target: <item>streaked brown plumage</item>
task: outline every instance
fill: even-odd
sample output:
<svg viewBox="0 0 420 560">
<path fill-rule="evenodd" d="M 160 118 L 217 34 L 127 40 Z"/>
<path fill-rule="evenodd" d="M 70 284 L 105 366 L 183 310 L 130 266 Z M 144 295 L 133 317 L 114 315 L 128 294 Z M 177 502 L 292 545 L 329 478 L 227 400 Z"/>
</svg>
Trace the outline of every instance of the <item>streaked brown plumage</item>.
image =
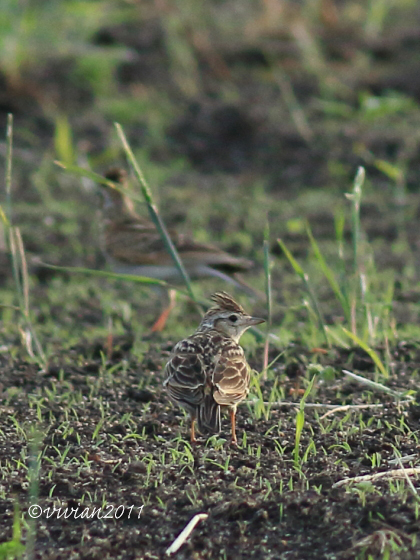
<svg viewBox="0 0 420 560">
<path fill-rule="evenodd" d="M 104 194 L 103 217 L 103 250 L 108 260 L 115 270 L 121 273 L 133 274 L 178 283 L 181 278 L 154 224 L 148 219 L 137 214 L 130 198 L 112 187 L 102 185 Z M 234 257 L 212 245 L 195 242 L 192 238 L 178 233 L 170 229 L 169 234 L 191 279 L 212 276 L 225 280 L 250 293 L 255 293 L 236 274 L 250 269 L 254 263 L 246 259 Z M 108 171 L 105 177 L 116 184 L 121 189 L 126 188 L 127 174 L 123 169 L 116 168 Z M 161 330 L 162 325 L 153 330 Z"/>
<path fill-rule="evenodd" d="M 128 267 L 133 274 L 133 267 L 138 270 L 137 274 L 171 281 L 177 279 L 178 272 L 174 265 L 154 224 L 148 219 L 138 215 L 134 210 L 132 201 L 116 190 L 105 186 L 104 191 L 107 198 L 104 209 L 104 233 L 105 251 L 113 261 L 121 267 Z M 213 276 L 220 277 L 235 284 L 236 280 L 229 275 L 250 269 L 253 263 L 249 260 L 235 257 L 209 244 L 198 243 L 189 237 L 170 230 L 170 236 L 186 268 L 192 277 Z M 124 170 L 116 168 L 111 170 L 106 174 L 106 178 L 115 183 L 121 188 L 125 187 L 127 176 Z"/>
<path fill-rule="evenodd" d="M 236 443 L 235 421 L 236 407 L 248 395 L 250 378 L 250 369 L 239 341 L 242 334 L 251 326 L 264 322 L 264 319 L 252 317 L 225 292 L 217 292 L 211 298 L 216 305 L 208 310 L 195 333 L 189 337 L 177 343 L 165 368 L 166 377 L 164 384 L 172 401 L 187 410 L 191 417 L 191 441 L 195 441 L 194 423 L 196 419 L 200 433 L 219 433 L 221 428 L 221 408 L 227 407 L 230 411 L 232 430 L 232 443 Z"/>
</svg>

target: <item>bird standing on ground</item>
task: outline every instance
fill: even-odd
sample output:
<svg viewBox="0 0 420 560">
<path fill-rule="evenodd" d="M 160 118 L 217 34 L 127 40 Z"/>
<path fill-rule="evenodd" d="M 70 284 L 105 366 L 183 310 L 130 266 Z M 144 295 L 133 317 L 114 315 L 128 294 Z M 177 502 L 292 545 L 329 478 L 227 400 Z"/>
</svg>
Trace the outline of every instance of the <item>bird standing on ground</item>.
<svg viewBox="0 0 420 560">
<path fill-rule="evenodd" d="M 236 406 L 246 398 L 249 390 L 250 376 L 250 368 L 246 360 L 243 349 L 239 344 L 239 339 L 249 327 L 262 323 L 264 319 L 250 316 L 244 310 L 227 292 L 217 292 L 211 298 L 215 303 L 204 316 L 196 332 L 189 337 L 177 343 L 165 368 L 166 377 L 164 384 L 171 400 L 189 412 L 191 419 L 191 441 L 195 442 L 195 421 L 197 421 L 199 431 L 203 433 L 219 433 L 221 428 L 221 408 L 229 408 L 232 430 L 232 443 L 237 444 L 235 424 Z"/>
<path fill-rule="evenodd" d="M 152 221 L 137 214 L 134 209 L 132 199 L 110 186 L 102 185 L 104 197 L 103 212 L 103 246 L 106 257 L 115 270 L 121 273 L 133 274 L 177 283 L 181 281 L 180 274 L 166 248 L 158 231 Z M 239 278 L 235 278 L 235 274 L 250 269 L 253 265 L 252 261 L 235 257 L 209 244 L 198 243 L 189 237 L 170 229 L 169 234 L 187 271 L 191 278 L 218 277 L 252 293 L 252 290 Z M 123 169 L 116 168 L 108 171 L 105 177 L 116 184 L 121 189 L 126 189 L 127 175 Z M 171 289 L 169 306 L 158 319 L 151 330 L 161 331 L 173 307 L 175 292 Z"/>
</svg>

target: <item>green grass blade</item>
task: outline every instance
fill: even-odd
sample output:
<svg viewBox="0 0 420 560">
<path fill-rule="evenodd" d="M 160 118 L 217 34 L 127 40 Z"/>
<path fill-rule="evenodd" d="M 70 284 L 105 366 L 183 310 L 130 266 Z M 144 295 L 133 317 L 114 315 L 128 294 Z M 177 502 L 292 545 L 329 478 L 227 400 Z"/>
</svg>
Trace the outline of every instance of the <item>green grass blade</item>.
<svg viewBox="0 0 420 560">
<path fill-rule="evenodd" d="M 339 285 L 331 269 L 327 264 L 323 255 L 322 254 L 318 244 L 315 239 L 310 228 L 309 224 L 307 222 L 306 227 L 307 234 L 311 244 L 312 249 L 314 252 L 315 257 L 323 273 L 341 306 L 348 322 L 350 322 L 350 307 L 348 302 L 341 290 Z"/>
<path fill-rule="evenodd" d="M 342 327 L 343 332 L 359 346 L 368 354 L 383 375 L 387 379 L 389 378 L 389 374 L 387 370 L 376 352 L 371 348 L 362 340 L 358 336 L 352 332 Z"/>
<path fill-rule="evenodd" d="M 271 270 L 269 246 L 269 224 L 267 222 L 264 234 L 265 238 L 263 243 L 264 261 L 265 285 L 265 291 L 267 306 L 267 332 L 264 347 L 263 369 L 265 379 L 267 376 L 267 372 L 269 349 L 269 333 L 272 321 L 272 301 L 271 278 Z"/>
<path fill-rule="evenodd" d="M 116 279 L 153 286 L 154 285 L 172 289 L 185 296 L 189 297 L 189 294 L 185 290 L 161 280 L 129 274 L 117 273 L 80 267 L 67 267 L 40 262 L 39 265 L 46 268 L 63 272 L 78 274 L 84 274 L 94 276 Z M 263 332 L 255 327 L 248 330 L 253 334 L 258 342 L 261 342 L 265 340 L 265 336 Z M 203 309 L 211 305 L 209 302 L 200 298 L 198 302 Z M 270 339 L 277 341 L 276 337 L 270 333 Z"/>
<path fill-rule="evenodd" d="M 305 286 L 312 303 L 313 308 L 315 312 L 318 322 L 319 326 L 321 329 L 327 346 L 330 347 L 331 346 L 325 326 L 325 323 L 321 311 L 314 293 L 311 287 L 309 280 L 309 276 L 305 273 L 303 269 L 299 264 L 294 258 L 281 239 L 277 239 L 279 244 L 296 273 L 302 280 Z"/>
<path fill-rule="evenodd" d="M 57 161 L 53 162 L 59 167 L 74 175 L 86 178 L 93 182 L 107 186 L 116 190 L 122 194 L 137 202 L 144 203 L 144 199 L 138 196 L 134 193 L 129 191 L 125 188 L 122 188 L 120 184 L 113 182 L 101 175 L 91 171 L 83 168 L 76 165 L 68 164 L 64 162 L 55 160 Z"/>
<path fill-rule="evenodd" d="M 3 224 L 6 227 L 10 227 L 10 224 L 5 212 L 3 209 L 3 208 L 0 204 L 0 220 Z"/>
<path fill-rule="evenodd" d="M 362 193 L 362 189 L 365 178 L 365 169 L 359 166 L 355 179 L 352 193 L 347 193 L 345 197 L 352 201 L 352 225 L 353 247 L 354 268 L 354 272 L 357 273 L 359 264 L 360 242 L 360 234 L 361 230 L 360 221 L 360 208 Z"/>
<path fill-rule="evenodd" d="M 299 450 L 301 435 L 303 430 L 304 424 L 304 418 L 305 420 L 304 411 L 300 409 L 297 413 L 296 418 L 295 442 L 294 453 L 294 460 L 295 464 L 299 464 Z"/>
<path fill-rule="evenodd" d="M 189 276 L 170 237 L 165 225 L 159 214 L 158 210 L 153 200 L 151 191 L 146 181 L 141 169 L 136 160 L 122 128 L 119 123 L 115 123 L 118 135 L 124 148 L 127 157 L 131 165 L 138 180 L 152 220 L 156 226 L 166 247 L 174 262 L 184 282 L 190 297 L 195 303 L 200 314 L 202 310 L 194 294 Z"/>
<path fill-rule="evenodd" d="M 97 270 L 80 267 L 70 267 L 47 264 L 48 263 L 39 263 L 43 267 L 64 272 L 84 274 L 115 279 L 119 279 L 133 282 L 148 285 L 153 285 L 176 289 L 164 281 L 152 278 L 128 274 L 108 272 L 108 271 Z M 186 294 L 183 290 L 182 293 Z"/>
<path fill-rule="evenodd" d="M 344 258 L 343 249 L 344 239 L 345 217 L 344 213 L 341 208 L 334 216 L 334 223 L 336 239 L 338 244 L 339 250 L 339 256 L 342 261 Z"/>
<path fill-rule="evenodd" d="M 16 558 L 21 558 L 26 549 L 26 548 L 21 542 L 21 525 L 20 512 L 19 507 L 17 502 L 15 502 L 14 507 L 13 530 L 12 538 L 10 541 L 4 542 L 0 544 L 0 560 L 10 560 Z"/>
<path fill-rule="evenodd" d="M 271 277 L 271 270 L 269 248 L 269 243 L 268 239 L 265 239 L 263 244 L 264 256 L 264 262 L 265 284 L 265 290 L 267 306 L 267 328 L 271 327 L 272 315 L 272 300 Z"/>
<path fill-rule="evenodd" d="M 303 430 L 304 425 L 305 415 L 304 410 L 306 401 L 312 390 L 316 377 L 314 374 L 307 387 L 299 405 L 299 411 L 297 412 L 296 419 L 295 443 L 294 454 L 294 462 L 297 466 L 299 462 L 299 451 L 301 435 Z"/>
<path fill-rule="evenodd" d="M 54 146 L 56 152 L 61 159 L 69 163 L 73 163 L 76 159 L 71 128 L 68 118 L 64 115 L 58 115 L 55 120 Z"/>
<path fill-rule="evenodd" d="M 295 259 L 284 243 L 281 239 L 277 239 L 278 243 L 292 267 L 298 276 L 303 280 L 305 275 L 304 271 L 297 261 Z"/>
<path fill-rule="evenodd" d="M 6 214 L 9 224 L 13 223 L 12 222 L 11 197 L 12 173 L 12 166 L 13 144 L 13 115 L 8 113 L 7 123 L 6 142 L 7 146 L 6 157 L 6 171 L 5 175 L 6 193 Z"/>
</svg>

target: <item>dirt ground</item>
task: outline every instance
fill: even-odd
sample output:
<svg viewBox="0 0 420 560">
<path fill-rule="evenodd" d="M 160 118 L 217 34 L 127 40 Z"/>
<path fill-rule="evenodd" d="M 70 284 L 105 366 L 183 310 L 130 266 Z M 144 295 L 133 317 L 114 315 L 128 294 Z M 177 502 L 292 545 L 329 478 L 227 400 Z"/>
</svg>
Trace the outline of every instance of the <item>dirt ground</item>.
<svg viewBox="0 0 420 560">
<path fill-rule="evenodd" d="M 108 370 L 126 360 L 124 370 L 105 374 L 97 348 L 77 348 L 80 366 L 58 364 L 41 375 L 36 367 L 24 361 L 1 358 L 3 394 L 8 396 L 2 406 L 2 486 L 7 498 L 1 502 L 1 540 L 10 539 L 14 500 L 18 500 L 23 511 L 28 509 L 28 448 L 35 455 L 43 449 L 36 501 L 41 508 L 101 506 L 105 496 L 107 506 L 143 507 L 140 515 L 130 516 L 127 509 L 122 519 L 78 520 L 41 516 L 36 523 L 36 558 L 164 558 L 166 549 L 194 515 L 205 512 L 210 516 L 195 529 L 192 536 L 178 553 L 179 558 L 261 558 L 330 558 L 382 557 L 384 550 L 391 550 L 391 558 L 415 558 L 419 551 L 419 504 L 401 479 L 333 487 L 341 479 L 396 469 L 394 448 L 411 461 L 419 455 L 418 430 L 420 411 L 418 404 L 398 405 L 392 397 L 371 394 L 370 402 L 383 407 L 349 412 L 336 411 L 322 420 L 326 410 L 307 410 L 301 448 L 306 451 L 311 440 L 314 445 L 298 468 L 292 459 L 295 442 L 295 409 L 285 406 L 271 410 L 270 419 L 256 418 L 244 404 L 238 414 L 239 448 L 230 446 L 228 422 L 225 418 L 222 436 L 208 444 L 202 436 L 192 448 L 188 442 L 188 420 L 169 403 L 162 389 L 162 366 L 172 343 L 155 341 L 141 364 L 130 359 L 130 341 L 119 340 L 120 348 L 106 365 Z M 359 386 L 340 377 L 332 382 L 317 382 L 316 403 L 332 404 L 367 402 Z M 420 349 L 401 346 L 395 352 L 399 388 L 414 389 L 419 385 L 411 375 L 420 366 Z M 323 358 L 323 364 L 353 367 L 363 358 L 357 350 L 346 354 L 335 352 Z M 280 361 L 275 369 L 287 391 L 293 391 L 299 381 Z M 289 351 L 302 363 L 302 349 Z M 271 382 L 262 386 L 267 399 Z M 381 459 L 372 467 L 372 457 Z"/>
</svg>

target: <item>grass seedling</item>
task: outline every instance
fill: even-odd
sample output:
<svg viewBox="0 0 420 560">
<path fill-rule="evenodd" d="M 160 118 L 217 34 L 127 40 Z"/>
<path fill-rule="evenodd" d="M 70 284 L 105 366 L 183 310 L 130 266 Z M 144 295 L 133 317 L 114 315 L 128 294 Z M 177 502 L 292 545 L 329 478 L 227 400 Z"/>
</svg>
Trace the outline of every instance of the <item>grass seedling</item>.
<svg viewBox="0 0 420 560">
<path fill-rule="evenodd" d="M 42 434 L 36 427 L 31 429 L 30 440 L 30 449 L 31 449 L 29 466 L 28 470 L 29 490 L 28 489 L 30 505 L 33 505 L 37 503 L 39 496 L 39 480 L 41 464 L 40 457 L 41 455 L 39 451 L 41 446 L 42 438 Z M 26 557 L 31 560 L 35 557 L 36 525 L 36 518 L 30 518 L 28 524 L 28 531 L 26 545 Z"/>
<path fill-rule="evenodd" d="M 26 548 L 21 542 L 21 524 L 19 507 L 15 501 L 14 508 L 13 529 L 12 538 L 10 541 L 4 542 L 0 544 L 0 560 L 9 560 L 17 558 L 21 558 Z M 29 554 L 27 557 L 29 558 Z"/>
<path fill-rule="evenodd" d="M 317 375 L 314 375 L 311 380 L 300 402 L 298 411 L 296 417 L 295 445 L 294 450 L 294 461 L 295 467 L 299 467 L 300 458 L 299 453 L 300 442 L 305 420 L 305 414 L 304 410 L 305 408 L 305 403 L 313 387 Z"/>
<path fill-rule="evenodd" d="M 266 337 L 264 347 L 263 369 L 264 375 L 264 379 L 267 379 L 268 360 L 269 350 L 269 336 L 272 320 L 272 301 L 271 278 L 271 268 L 269 246 L 269 226 L 267 222 L 264 234 L 263 250 L 264 252 L 264 263 L 265 285 L 265 290 L 267 306 L 267 326 Z"/>
</svg>

